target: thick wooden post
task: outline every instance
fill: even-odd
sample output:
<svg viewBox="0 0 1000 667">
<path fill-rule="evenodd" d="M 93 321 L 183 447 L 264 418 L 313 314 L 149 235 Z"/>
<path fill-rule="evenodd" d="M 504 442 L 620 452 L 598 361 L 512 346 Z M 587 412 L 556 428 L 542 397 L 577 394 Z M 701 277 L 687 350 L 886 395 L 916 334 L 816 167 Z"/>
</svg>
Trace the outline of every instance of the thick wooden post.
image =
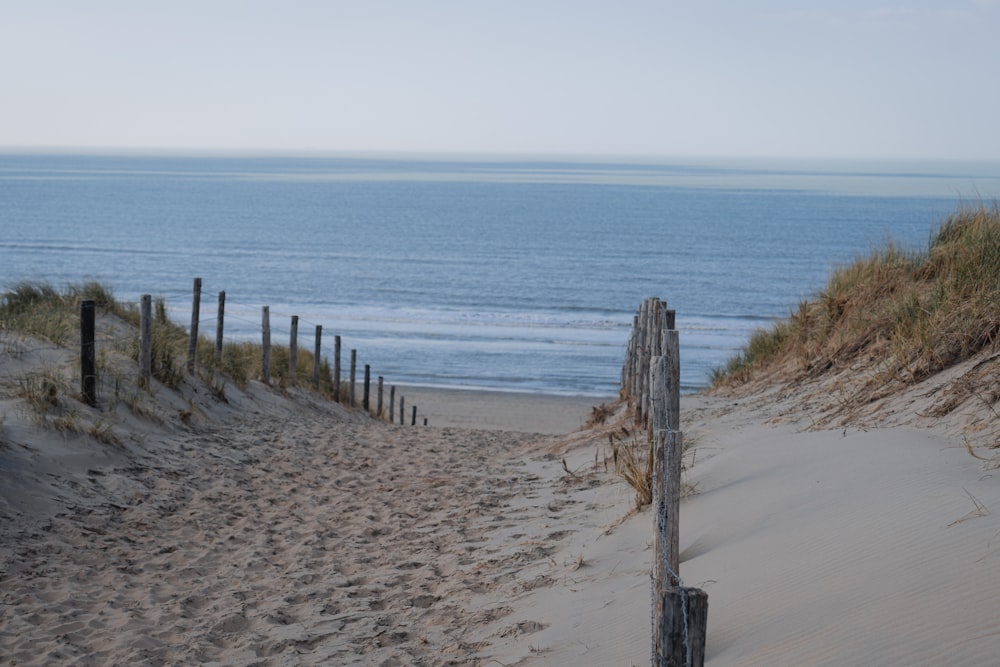
<svg viewBox="0 0 1000 667">
<path fill-rule="evenodd" d="M 370 365 L 365 363 L 364 370 L 363 401 L 363 407 L 366 412 L 370 412 Z"/>
<path fill-rule="evenodd" d="M 262 370 L 261 379 L 263 383 L 269 385 L 270 381 L 271 347 L 271 333 L 269 319 L 269 306 L 262 306 Z"/>
<path fill-rule="evenodd" d="M 665 311 L 660 346 L 661 356 L 653 357 L 650 364 L 651 412 L 651 427 L 653 439 L 653 498 L 655 522 L 653 572 L 653 665 L 699 667 L 704 664 L 705 642 L 707 623 L 707 594 L 700 589 L 685 587 L 679 575 L 679 515 L 683 446 L 680 419 L 679 341 L 673 311 Z"/>
<path fill-rule="evenodd" d="M 411 426 L 417 425 L 416 424 L 417 410 L 417 406 L 412 406 L 412 413 Z"/>
<path fill-rule="evenodd" d="M 405 425 L 405 397 L 400 396 L 399 403 L 400 421 L 400 425 Z"/>
<path fill-rule="evenodd" d="M 335 402 L 340 402 L 341 398 L 341 335 L 335 335 L 334 354 L 333 393 Z"/>
<path fill-rule="evenodd" d="M 672 459 L 681 449 L 681 433 L 669 429 L 667 378 L 669 371 L 669 360 L 663 356 L 652 357 L 650 364 L 650 384 L 652 392 L 651 403 L 653 470 L 654 548 L 653 573 L 654 587 L 660 590 L 668 586 L 676 586 L 678 582 L 675 576 L 678 572 L 678 525 L 680 474 L 680 458 Z"/>
<path fill-rule="evenodd" d="M 187 361 L 187 369 L 189 373 L 193 373 L 195 367 L 197 355 L 198 328 L 200 317 L 200 302 L 202 282 L 200 277 L 195 277 L 193 283 L 192 309 Z"/>
<path fill-rule="evenodd" d="M 315 325 L 315 331 L 314 353 L 313 386 L 316 391 L 319 391 L 320 387 L 321 354 L 322 325 Z"/>
<path fill-rule="evenodd" d="M 395 406 L 395 399 L 396 387 L 393 385 L 391 385 L 389 395 L 389 411 L 388 420 L 390 423 L 394 423 L 395 417 L 394 418 Z"/>
<path fill-rule="evenodd" d="M 151 385 L 152 339 L 152 298 L 150 294 L 141 295 L 140 308 L 140 337 L 139 358 L 140 376 L 139 383 L 141 388 L 148 389 Z"/>
<path fill-rule="evenodd" d="M 667 396 L 667 421 L 666 428 L 676 431 L 680 431 L 680 352 L 678 331 L 673 328 L 663 332 L 663 355 L 669 361 L 665 381 L 665 388 Z"/>
<path fill-rule="evenodd" d="M 225 291 L 219 291 L 218 296 L 217 323 L 216 331 L 215 352 L 215 364 L 217 369 L 221 368 L 222 360 L 224 333 L 225 293 Z"/>
<path fill-rule="evenodd" d="M 658 591 L 679 585 L 679 513 L 681 478 L 682 433 L 675 431 L 660 431 L 655 432 L 654 445 L 654 490 L 653 503 L 655 527 L 654 542 L 654 585 Z"/>
<path fill-rule="evenodd" d="M 291 315 L 291 322 L 289 352 L 289 384 L 293 386 L 297 384 L 297 355 L 298 323 L 299 317 L 296 315 Z"/>
<path fill-rule="evenodd" d="M 81 300 L 80 311 L 81 355 L 81 400 L 92 407 L 96 404 L 96 348 L 95 341 L 96 319 L 96 309 L 95 300 Z"/>
<path fill-rule="evenodd" d="M 377 398 L 376 417 L 381 418 L 383 415 L 383 390 L 384 380 L 383 376 L 378 376 L 377 381 Z"/>
<path fill-rule="evenodd" d="M 654 629 L 654 650 L 653 667 L 670 666 L 702 667 L 704 663 L 707 623 L 708 597 L 704 591 L 696 588 L 681 587 L 667 590 L 654 598 L 654 615 L 656 622 Z"/>
</svg>

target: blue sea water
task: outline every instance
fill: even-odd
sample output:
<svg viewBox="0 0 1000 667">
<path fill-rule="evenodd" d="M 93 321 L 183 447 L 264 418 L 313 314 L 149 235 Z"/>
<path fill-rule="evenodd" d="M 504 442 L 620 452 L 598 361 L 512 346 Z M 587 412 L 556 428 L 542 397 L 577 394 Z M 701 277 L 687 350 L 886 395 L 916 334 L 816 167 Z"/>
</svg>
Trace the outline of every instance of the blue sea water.
<svg viewBox="0 0 1000 667">
<path fill-rule="evenodd" d="M 682 385 L 689 390 L 705 386 L 710 371 L 734 354 L 754 330 L 783 315 L 823 286 L 831 270 L 891 239 L 907 247 L 925 248 L 933 228 L 960 205 L 1000 198 L 1000 163 L 904 163 L 735 160 L 605 161 L 421 157 L 131 154 L 4 154 L 0 157 L 0 288 L 25 280 L 45 280 L 57 287 L 94 278 L 111 286 L 120 299 L 137 300 L 144 292 L 163 297 L 176 320 L 190 322 L 192 278 L 203 278 L 202 328 L 214 332 L 215 293 L 226 290 L 227 336 L 259 339 L 261 305 L 270 306 L 273 341 L 287 340 L 290 316 L 299 315 L 300 346 L 311 349 L 313 325 L 323 325 L 324 352 L 331 355 L 334 334 L 388 383 L 600 396 L 615 395 L 633 314 L 642 299 L 658 295 L 676 310 L 682 348 Z"/>
</svg>

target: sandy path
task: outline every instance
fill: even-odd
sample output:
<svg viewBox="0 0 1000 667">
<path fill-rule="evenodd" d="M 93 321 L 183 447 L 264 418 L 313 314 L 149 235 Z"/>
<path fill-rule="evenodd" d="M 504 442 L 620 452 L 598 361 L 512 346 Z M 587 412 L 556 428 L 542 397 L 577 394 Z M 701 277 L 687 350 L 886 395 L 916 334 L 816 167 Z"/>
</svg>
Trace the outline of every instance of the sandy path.
<svg viewBox="0 0 1000 667">
<path fill-rule="evenodd" d="M 7 664 L 151 665 L 172 664 L 280 665 L 315 664 L 413 665 L 480 664 L 497 638 L 515 638 L 541 628 L 544 624 L 516 615 L 509 601 L 525 591 L 554 583 L 552 554 L 573 530 L 546 527 L 570 501 L 547 500 L 564 476 L 551 461 L 538 460 L 542 438 L 517 433 L 337 423 L 314 416 L 290 421 L 263 416 L 216 434 L 163 442 L 158 450 L 124 469 L 92 470 L 77 507 L 12 536 L 16 544 L 1 582 L 0 650 Z"/>
</svg>

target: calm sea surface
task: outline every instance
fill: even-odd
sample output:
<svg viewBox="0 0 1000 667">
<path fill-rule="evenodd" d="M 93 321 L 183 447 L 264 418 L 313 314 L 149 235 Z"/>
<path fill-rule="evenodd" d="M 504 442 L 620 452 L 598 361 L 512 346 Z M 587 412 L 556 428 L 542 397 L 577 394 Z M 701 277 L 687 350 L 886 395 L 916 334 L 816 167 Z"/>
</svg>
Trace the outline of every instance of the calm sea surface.
<svg viewBox="0 0 1000 667">
<path fill-rule="evenodd" d="M 705 385 L 710 369 L 723 363 L 759 328 L 822 288 L 831 269 L 891 239 L 907 247 L 925 248 L 933 228 L 960 205 L 1000 198 L 1000 163 L 886 163 L 698 160 L 631 163 L 618 162 L 332 157 L 0 154 L 0 287 L 26 280 L 45 280 L 57 287 L 93 278 L 110 285 L 120 299 L 136 300 L 143 292 L 163 297 L 178 322 L 189 323 L 192 278 L 203 278 L 202 328 L 213 334 L 217 291 L 227 291 L 227 335 L 259 339 L 261 305 L 270 305 L 273 341 L 287 342 L 290 316 L 299 315 L 300 347 L 311 349 L 314 325 L 323 325 L 325 351 L 331 355 L 334 334 L 388 383 L 605 396 L 615 394 L 635 307 L 648 296 L 660 296 L 676 309 L 682 344 L 682 382 L 689 390 Z"/>
</svg>

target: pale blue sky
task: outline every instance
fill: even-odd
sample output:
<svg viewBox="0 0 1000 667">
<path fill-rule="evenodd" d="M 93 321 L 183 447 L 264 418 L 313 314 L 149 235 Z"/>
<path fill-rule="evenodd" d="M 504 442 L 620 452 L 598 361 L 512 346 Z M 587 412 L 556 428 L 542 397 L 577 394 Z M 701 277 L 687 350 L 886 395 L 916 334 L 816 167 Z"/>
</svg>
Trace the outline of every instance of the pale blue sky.
<svg viewBox="0 0 1000 667">
<path fill-rule="evenodd" d="M 0 147 L 142 147 L 351 151 L 440 151 L 653 156 L 777 156 L 1000 159 L 997 113 L 1000 103 L 1000 0 L 757 0 L 659 0 L 414 0 L 409 2 L 381 0 L 168 0 L 0 0 Z"/>
</svg>

